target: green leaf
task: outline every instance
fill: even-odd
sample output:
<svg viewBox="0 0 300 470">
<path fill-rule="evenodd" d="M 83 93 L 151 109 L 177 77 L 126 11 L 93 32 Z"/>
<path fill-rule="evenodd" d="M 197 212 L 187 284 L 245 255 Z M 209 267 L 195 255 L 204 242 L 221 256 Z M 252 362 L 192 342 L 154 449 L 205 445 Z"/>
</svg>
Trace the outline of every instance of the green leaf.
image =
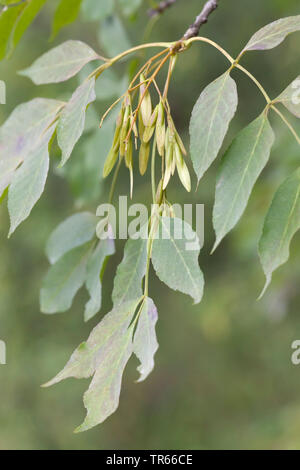
<svg viewBox="0 0 300 470">
<path fill-rule="evenodd" d="M 9 8 L 3 12 L 3 10 L 0 14 L 0 60 L 2 60 L 6 55 L 9 44 L 10 38 L 17 20 L 26 6 L 26 4 L 24 3 L 13 8 Z"/>
<path fill-rule="evenodd" d="M 30 25 L 43 7 L 47 0 L 32 0 L 29 2 L 27 2 L 25 8 L 23 9 L 16 22 L 10 39 L 9 46 L 8 54 L 11 54 L 19 42 L 25 32 Z"/>
<path fill-rule="evenodd" d="M 293 16 L 280 19 L 269 24 L 262 28 L 257 32 L 253 35 L 243 50 L 243 51 L 256 50 L 266 50 L 271 49 L 283 42 L 287 35 L 296 31 L 300 31 L 300 15 L 296 16 Z"/>
<path fill-rule="evenodd" d="M 300 167 L 290 177 L 285 180 L 276 192 L 269 210 L 266 216 L 264 224 L 263 231 L 259 244 L 259 253 L 264 272 L 266 276 L 266 283 L 261 296 L 262 296 L 272 280 L 272 274 L 276 269 L 287 261 L 289 257 L 289 247 L 292 239 L 295 234 L 300 228 Z"/>
<path fill-rule="evenodd" d="M 61 82 L 67 80 L 75 75 L 88 63 L 99 58 L 96 52 L 83 42 L 75 40 L 69 40 L 45 53 L 40 57 L 28 68 L 19 72 L 19 74 L 30 78 L 36 85 Z"/>
<path fill-rule="evenodd" d="M 91 102 L 95 101 L 96 97 L 94 88 L 95 86 L 95 79 L 94 77 L 81 84 L 73 94 L 70 100 L 62 111 L 57 130 L 57 137 L 58 143 L 62 151 L 62 160 L 61 165 L 64 165 L 69 158 L 72 152 L 74 147 L 81 136 L 84 129 L 86 108 Z"/>
<path fill-rule="evenodd" d="M 122 13 L 127 17 L 133 15 L 138 10 L 142 3 L 142 0 L 118 0 Z"/>
<path fill-rule="evenodd" d="M 51 234 L 46 245 L 46 254 L 51 264 L 55 263 L 67 252 L 90 241 L 94 238 L 96 233 L 97 217 L 91 213 L 87 212 L 82 212 L 73 215 L 60 224 Z"/>
<path fill-rule="evenodd" d="M 145 380 L 152 371 L 154 367 L 154 356 L 159 346 L 157 341 L 155 329 L 158 317 L 156 306 L 150 298 L 146 298 L 138 320 L 138 324 L 134 336 L 134 346 L 133 344 L 134 351 L 141 364 L 138 368 L 140 375 L 138 382 Z"/>
<path fill-rule="evenodd" d="M 280 102 L 292 113 L 297 117 L 300 118 L 300 75 L 283 91 L 284 92 L 277 97 L 279 98 L 276 98 L 275 102 Z"/>
<path fill-rule="evenodd" d="M 84 20 L 89 21 L 96 21 L 104 19 L 113 14 L 114 8 L 115 10 L 115 5 L 114 0 L 84 0 L 81 8 Z"/>
<path fill-rule="evenodd" d="M 91 256 L 88 262 L 87 269 L 87 273 L 86 286 L 88 291 L 90 295 L 90 299 L 87 303 L 85 307 L 85 311 L 84 315 L 85 321 L 88 321 L 98 313 L 101 307 L 102 295 L 102 289 L 101 280 L 102 270 L 104 266 L 105 262 L 107 258 L 115 253 L 115 248 L 113 239 L 106 239 L 99 242 L 97 247 L 94 252 Z"/>
<path fill-rule="evenodd" d="M 106 315 L 102 321 L 93 329 L 87 341 L 81 344 L 74 352 L 63 370 L 52 380 L 46 384 L 47 387 L 69 377 L 82 378 L 87 378 L 93 375 L 93 379 L 88 390 L 84 396 L 84 404 L 88 411 L 87 416 L 84 422 L 76 431 L 78 432 L 87 430 L 102 422 L 117 409 L 118 405 L 123 372 L 133 350 L 132 338 L 133 330 L 133 325 L 130 326 L 132 319 L 139 302 L 139 298 L 118 306 Z"/>
<path fill-rule="evenodd" d="M 193 297 L 195 303 L 200 303 L 203 293 L 204 279 L 198 263 L 198 258 L 200 249 L 197 235 L 185 221 L 177 218 L 162 217 L 160 221 L 159 237 L 153 241 L 152 262 L 155 270 L 160 280 L 174 290 L 178 290 Z M 198 248 L 188 246 L 193 240 Z"/>
<path fill-rule="evenodd" d="M 22 104 L 15 108 L 8 119 L 0 128 L 0 194 L 2 194 L 3 190 L 9 185 L 16 169 L 37 147 L 41 142 L 42 135 L 53 122 L 57 114 L 63 105 L 63 103 L 59 101 L 41 98 L 37 98 L 27 103 Z"/>
<path fill-rule="evenodd" d="M 213 250 L 215 250 L 219 243 L 225 236 L 236 224 L 242 215 L 246 207 L 254 185 L 269 158 L 272 145 L 274 141 L 274 135 L 266 114 L 264 113 L 255 120 L 238 134 L 225 154 L 223 158 L 217 180 L 215 202 L 213 213 L 213 223 L 216 234 L 216 241 Z"/>
<path fill-rule="evenodd" d="M 75 21 L 79 13 L 82 1 L 83 0 L 61 0 L 56 10 L 53 23 L 52 30 L 51 39 L 53 39 L 62 28 L 71 23 Z"/>
<path fill-rule="evenodd" d="M 136 298 L 142 295 L 142 281 L 146 273 L 147 257 L 147 240 L 142 238 L 137 239 L 128 239 L 125 246 L 123 261 L 119 264 L 114 281 L 114 287 L 112 297 L 114 306 L 115 306 Z"/>
<path fill-rule="evenodd" d="M 55 264 L 51 266 L 44 280 L 40 295 L 40 299 L 41 311 L 46 314 L 51 314 L 59 312 L 65 312 L 71 307 L 74 296 L 84 283 L 86 278 L 86 267 L 89 253 L 91 248 L 91 243 L 76 248 L 68 252 Z"/>
<path fill-rule="evenodd" d="M 110 17 L 101 22 L 100 28 L 98 36 L 100 44 L 105 51 L 107 55 L 111 57 L 115 56 L 121 52 L 130 48 L 131 46 L 128 36 L 120 19 L 116 16 L 110 16 Z"/>
<path fill-rule="evenodd" d="M 94 130 L 92 134 L 81 139 L 74 156 L 69 161 L 66 166 L 59 168 L 60 173 L 65 177 L 70 185 L 72 192 L 76 198 L 76 203 L 78 207 L 98 201 L 102 194 L 105 188 L 105 184 L 102 176 L 104 163 L 111 146 L 115 130 L 115 125 L 118 112 L 117 107 L 104 122 L 100 131 L 98 125 L 98 119 L 94 120 Z M 92 109 L 89 107 L 88 112 Z"/>
<path fill-rule="evenodd" d="M 11 222 L 10 226 L 9 237 L 13 233 L 20 223 L 26 219 L 30 214 L 32 209 L 43 193 L 49 169 L 49 152 L 48 148 L 50 140 L 54 131 L 53 126 L 46 134 L 41 144 L 30 154 L 27 157 L 23 164 L 15 171 L 8 193 L 8 208 Z"/>
<path fill-rule="evenodd" d="M 236 111 L 238 100 L 237 90 L 235 81 L 230 76 L 228 71 L 204 89 L 194 107 L 191 118 L 190 125 L 190 148 L 193 165 L 199 181 L 217 156 L 222 144 L 230 123 Z"/>
</svg>

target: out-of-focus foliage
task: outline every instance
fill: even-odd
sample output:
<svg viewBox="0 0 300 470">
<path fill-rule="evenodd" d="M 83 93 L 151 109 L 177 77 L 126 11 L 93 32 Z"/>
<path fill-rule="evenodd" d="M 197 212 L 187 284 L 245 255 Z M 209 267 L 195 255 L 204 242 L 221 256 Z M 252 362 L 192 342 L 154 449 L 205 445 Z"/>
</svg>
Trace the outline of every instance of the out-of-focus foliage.
<svg viewBox="0 0 300 470">
<path fill-rule="evenodd" d="M 73 436 L 70 432 L 85 414 L 79 396 L 87 384 L 70 381 L 43 391 L 38 387 L 57 372 L 58 365 L 63 365 L 76 345 L 89 334 L 90 326 L 82 325 L 82 311 L 88 295 L 81 293 L 71 312 L 55 318 L 39 314 L 38 289 L 47 264 L 42 252 L 49 232 L 74 209 L 73 196 L 62 178 L 64 170 L 59 169 L 49 178 L 45 196 L 33 211 L 31 217 L 7 243 L 7 214 L 3 204 L 0 210 L 1 243 L 0 292 L 0 338 L 7 342 L 7 366 L 0 366 L 1 393 L 0 416 L 0 448 L 255 448 L 299 448 L 300 434 L 299 369 L 291 364 L 291 342 L 298 338 L 299 326 L 299 237 L 293 242 L 290 262 L 275 274 L 272 287 L 261 302 L 254 301 L 264 280 L 257 261 L 257 245 L 264 217 L 275 189 L 296 167 L 300 151 L 275 116 L 272 120 L 278 134 L 272 159 L 252 197 L 244 218 L 226 242 L 211 258 L 208 254 L 214 238 L 206 217 L 206 249 L 201 255 L 201 267 L 206 272 L 207 287 L 202 303 L 192 308 L 188 299 L 168 291 L 158 282 L 152 281 L 151 292 L 160 313 L 158 336 L 161 346 L 156 358 L 156 369 L 146 384 L 134 385 L 133 381 L 137 376 L 134 363 L 130 365 L 121 396 L 119 412 L 100 427 L 84 435 Z M 219 41 L 234 55 L 258 27 L 280 17 L 299 13 L 297 0 L 251 1 L 251 14 L 245 15 L 244 3 L 227 0 L 201 32 Z M 172 87 L 170 98 L 178 127 L 184 132 L 195 99 L 207 84 L 223 72 L 222 61 L 216 60 L 216 53 L 202 46 L 183 55 L 176 69 L 176 87 Z M 0 64 L 0 79 L 7 83 L 7 105 L 0 107 L 1 124 L 17 103 L 36 97 L 37 91 L 26 79 L 16 76 L 16 71 L 24 68 L 49 48 L 45 28 L 49 30 L 49 10 L 45 9 L 23 39 L 11 60 Z M 96 204 L 106 200 L 106 184 L 100 189 L 94 174 L 85 162 L 102 155 L 101 142 L 97 131 L 93 134 L 106 102 L 97 102 L 95 115 L 91 115 L 91 126 L 86 128 L 83 143 L 78 145 L 74 159 L 65 165 L 72 168 L 70 186 L 76 196 L 76 206 L 93 211 Z M 251 53 L 244 61 L 275 97 L 292 82 L 297 72 L 299 39 L 288 39 L 284 46 L 270 52 Z M 179 37 L 198 12 L 199 1 L 190 1 L 188 8 L 179 0 L 178 5 L 163 15 L 152 32 L 153 40 L 172 40 Z M 256 90 L 241 76 L 239 91 L 244 103 L 238 111 L 238 117 L 227 139 L 226 146 L 239 129 L 256 117 L 257 107 L 264 104 Z M 76 23 L 60 32 L 55 44 L 69 38 L 83 40 L 98 50 L 101 26 L 94 24 Z M 205 202 L 207 215 L 211 213 L 216 172 L 213 166 L 202 181 L 198 192 L 191 196 L 194 202 Z M 145 28 L 146 14 L 142 7 L 135 26 L 128 20 L 122 21 L 132 44 L 140 42 L 140 31 Z M 108 267 L 102 290 L 104 311 L 109 311 L 112 279 L 119 259 L 113 258 Z M 75 78 L 73 84 L 41 87 L 39 96 L 69 97 L 76 84 Z M 150 189 L 141 185 L 136 188 L 136 199 L 146 198 Z M 169 192 L 169 200 L 178 200 L 179 187 L 173 186 Z M 87 150 L 92 133 L 95 140 L 93 153 Z M 121 81 L 125 65 L 121 65 L 115 72 Z M 127 174 L 122 172 L 124 189 L 127 187 Z M 182 192 L 180 198 L 188 203 L 191 199 Z M 87 197 L 82 198 L 81 187 Z"/>
</svg>

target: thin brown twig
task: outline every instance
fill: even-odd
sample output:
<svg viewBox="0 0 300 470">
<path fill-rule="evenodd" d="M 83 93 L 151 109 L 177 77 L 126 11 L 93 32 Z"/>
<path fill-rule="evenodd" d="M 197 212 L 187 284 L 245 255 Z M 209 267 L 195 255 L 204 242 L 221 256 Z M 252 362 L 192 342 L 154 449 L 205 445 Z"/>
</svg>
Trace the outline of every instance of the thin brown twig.
<svg viewBox="0 0 300 470">
<path fill-rule="evenodd" d="M 199 32 L 200 29 L 203 24 L 207 23 L 209 15 L 215 11 L 218 6 L 218 0 L 208 0 L 205 4 L 201 12 L 196 18 L 195 22 L 191 25 L 185 33 L 183 37 L 183 40 L 185 40 L 198 36 Z"/>
<path fill-rule="evenodd" d="M 159 3 L 157 7 L 152 9 L 148 10 L 148 14 L 151 18 L 152 17 L 163 14 L 165 11 L 166 10 L 172 6 L 176 1 L 177 0 L 164 0 Z"/>
</svg>

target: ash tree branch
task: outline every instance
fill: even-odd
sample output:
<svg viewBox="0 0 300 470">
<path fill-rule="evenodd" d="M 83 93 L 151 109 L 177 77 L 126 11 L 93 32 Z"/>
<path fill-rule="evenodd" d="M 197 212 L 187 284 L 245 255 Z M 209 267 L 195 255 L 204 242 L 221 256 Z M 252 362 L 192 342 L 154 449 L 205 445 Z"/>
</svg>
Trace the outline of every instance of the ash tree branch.
<svg viewBox="0 0 300 470">
<path fill-rule="evenodd" d="M 201 26 L 207 22 L 210 15 L 212 13 L 217 9 L 218 5 L 218 0 L 210 0 L 205 3 L 205 4 L 202 11 L 201 12 L 196 18 L 195 22 L 191 25 L 185 33 L 183 37 L 183 40 L 185 40 L 198 36 Z"/>
<path fill-rule="evenodd" d="M 174 4 L 175 4 L 176 0 L 164 0 L 159 3 L 157 7 L 152 9 L 148 10 L 148 15 L 151 17 L 162 14 L 163 13 Z"/>
</svg>

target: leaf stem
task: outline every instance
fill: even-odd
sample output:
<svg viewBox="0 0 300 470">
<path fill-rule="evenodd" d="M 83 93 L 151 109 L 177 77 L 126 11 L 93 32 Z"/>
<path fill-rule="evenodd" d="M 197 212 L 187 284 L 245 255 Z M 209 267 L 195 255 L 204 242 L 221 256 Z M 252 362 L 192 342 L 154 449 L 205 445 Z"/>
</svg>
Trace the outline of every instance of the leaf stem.
<svg viewBox="0 0 300 470">
<path fill-rule="evenodd" d="M 269 96 L 266 91 L 258 80 L 245 68 L 239 64 L 238 63 L 234 63 L 233 66 L 233 68 L 237 68 L 242 71 L 254 82 L 261 92 L 265 98 L 268 104 L 272 103 L 271 102 L 271 100 Z"/>
<path fill-rule="evenodd" d="M 194 37 L 183 42 L 184 46 L 187 47 L 194 42 L 198 41 L 207 43 L 211 45 L 224 55 L 232 65 L 235 61 L 231 55 L 225 50 L 215 42 L 205 37 Z"/>
<path fill-rule="evenodd" d="M 300 138 L 297 133 L 293 126 L 292 125 L 287 119 L 274 105 L 275 104 L 271 104 L 271 106 L 270 106 L 280 117 L 290 130 L 293 135 L 295 138 L 298 144 L 300 144 Z"/>
<path fill-rule="evenodd" d="M 93 76 L 98 77 L 102 71 L 111 66 L 128 55 L 141 50 L 149 48 L 154 48 L 156 47 L 168 49 L 172 47 L 175 43 L 173 42 L 158 42 L 156 43 L 148 43 L 139 45 L 129 49 L 108 60 L 109 61 L 104 64 L 103 64 L 97 68 L 89 75 L 88 79 L 92 78 Z"/>
</svg>

